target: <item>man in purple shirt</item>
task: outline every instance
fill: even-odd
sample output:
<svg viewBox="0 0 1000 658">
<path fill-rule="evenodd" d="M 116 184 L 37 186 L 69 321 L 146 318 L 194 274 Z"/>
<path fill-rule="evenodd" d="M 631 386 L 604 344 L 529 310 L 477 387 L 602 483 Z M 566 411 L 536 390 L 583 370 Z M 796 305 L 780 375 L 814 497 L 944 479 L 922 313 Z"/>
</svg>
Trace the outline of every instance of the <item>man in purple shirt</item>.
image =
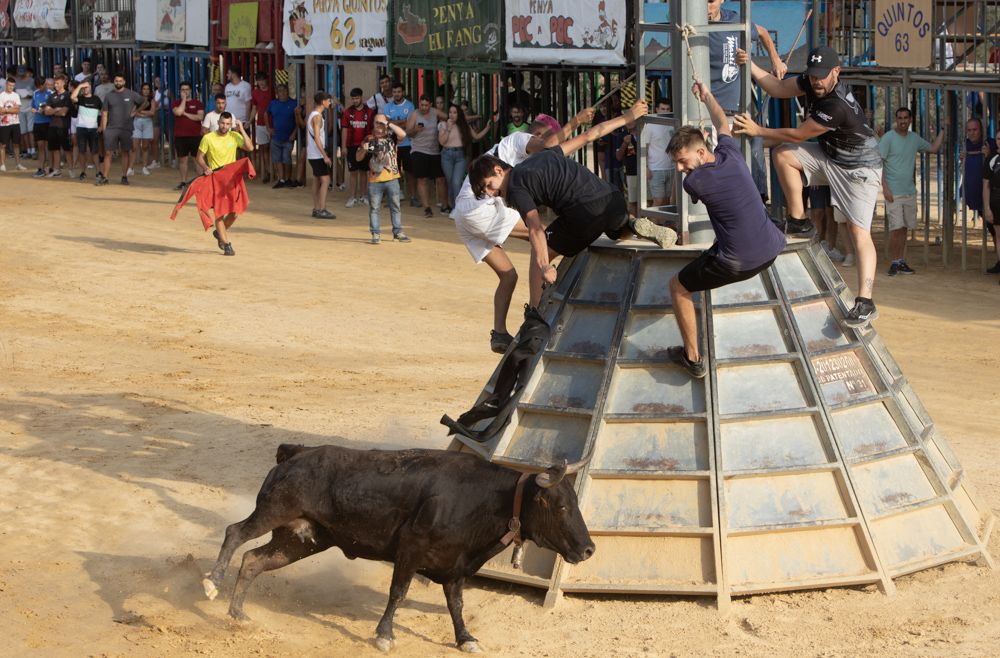
<svg viewBox="0 0 1000 658">
<path fill-rule="evenodd" d="M 697 340 L 697 318 L 692 293 L 716 288 L 751 278 L 770 266 L 785 246 L 785 237 L 767 214 L 737 141 L 732 138 L 726 114 L 706 85 L 696 81 L 691 92 L 706 105 L 719 136 L 715 152 L 708 151 L 703 132 L 692 126 L 684 126 L 675 132 L 667 148 L 679 172 L 686 172 L 683 188 L 693 199 L 705 205 L 717 240 L 711 247 L 685 266 L 670 282 L 674 311 L 684 345 L 668 348 L 669 357 L 688 371 L 693 377 L 703 378 L 707 373 Z"/>
</svg>

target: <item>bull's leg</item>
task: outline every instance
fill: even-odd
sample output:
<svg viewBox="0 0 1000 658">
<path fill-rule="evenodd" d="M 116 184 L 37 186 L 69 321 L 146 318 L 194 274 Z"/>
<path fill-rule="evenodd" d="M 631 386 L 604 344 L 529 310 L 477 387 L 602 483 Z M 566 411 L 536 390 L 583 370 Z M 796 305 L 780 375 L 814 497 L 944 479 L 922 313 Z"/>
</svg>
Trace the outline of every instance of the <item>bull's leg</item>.
<svg viewBox="0 0 1000 658">
<path fill-rule="evenodd" d="M 224 540 L 217 561 L 212 570 L 202 582 L 207 597 L 211 600 L 215 599 L 223 581 L 226 569 L 235 551 L 239 546 L 295 519 L 301 515 L 301 510 L 282 510 L 271 499 L 263 502 L 258 501 L 258 507 L 244 520 L 233 524 L 227 527 Z"/>
<path fill-rule="evenodd" d="M 376 628 L 376 646 L 380 651 L 390 651 L 394 639 L 393 628 L 393 619 L 396 609 L 406 596 L 415 571 L 408 563 L 408 560 L 397 558 L 391 582 L 388 603 L 385 611 Z"/>
<path fill-rule="evenodd" d="M 463 616 L 463 597 L 464 577 L 459 579 L 443 584 L 443 588 L 449 610 L 453 623 L 457 645 L 463 652 L 476 653 L 480 652 L 477 641 L 466 628 Z"/>
<path fill-rule="evenodd" d="M 333 543 L 326 530 L 308 522 L 301 518 L 295 522 L 309 523 L 310 531 L 294 530 L 287 525 L 274 529 L 272 538 L 269 544 L 247 551 L 244 555 L 228 613 L 236 619 L 244 621 L 250 618 L 242 611 L 246 594 L 253 580 L 263 572 L 278 569 L 299 560 L 330 548 Z"/>
</svg>

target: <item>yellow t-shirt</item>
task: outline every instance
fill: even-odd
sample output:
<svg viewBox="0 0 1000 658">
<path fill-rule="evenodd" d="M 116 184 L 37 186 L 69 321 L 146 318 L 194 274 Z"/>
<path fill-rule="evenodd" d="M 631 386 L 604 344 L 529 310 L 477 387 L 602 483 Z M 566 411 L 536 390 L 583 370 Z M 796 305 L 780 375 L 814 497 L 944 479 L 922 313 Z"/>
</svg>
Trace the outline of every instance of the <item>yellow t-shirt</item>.
<svg viewBox="0 0 1000 658">
<path fill-rule="evenodd" d="M 199 151 L 205 154 L 205 160 L 210 168 L 215 169 L 235 162 L 237 149 L 243 147 L 244 143 L 242 135 L 237 132 L 230 131 L 225 135 L 220 135 L 216 132 L 208 133 L 202 137 L 199 147 Z"/>
</svg>

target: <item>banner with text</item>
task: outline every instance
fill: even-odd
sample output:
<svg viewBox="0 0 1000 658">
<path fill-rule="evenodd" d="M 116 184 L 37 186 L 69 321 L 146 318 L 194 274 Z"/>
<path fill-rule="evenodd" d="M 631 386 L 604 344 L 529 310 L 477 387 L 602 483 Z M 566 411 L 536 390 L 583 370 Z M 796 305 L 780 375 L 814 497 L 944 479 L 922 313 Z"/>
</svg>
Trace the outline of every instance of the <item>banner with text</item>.
<svg viewBox="0 0 1000 658">
<path fill-rule="evenodd" d="M 624 46 L 626 35 L 626 8 L 624 2 L 607 2 L 603 0 L 593 4 L 569 0 L 507 0 L 505 13 L 507 61 L 514 63 L 571 63 L 591 65 L 625 65 Z"/>
<path fill-rule="evenodd" d="M 387 10 L 388 0 L 284 0 L 284 21 L 281 47 L 291 56 L 316 55 L 359 56 L 372 56 L 381 57 L 386 55 Z"/>
<path fill-rule="evenodd" d="M 28 28 L 62 30 L 69 28 L 65 18 L 66 9 L 66 0 L 16 0 L 13 11 L 13 21 L 17 28 Z"/>
<path fill-rule="evenodd" d="M 410 0 L 405 3 L 395 3 L 394 23 L 391 27 L 394 49 L 394 57 L 451 60 L 472 60 L 482 62 L 499 62 L 501 57 L 500 30 L 501 11 L 499 2 L 488 0 Z"/>
<path fill-rule="evenodd" d="M 875 9 L 875 57 L 879 66 L 901 68 L 925 68 L 931 65 L 934 32 L 931 28 L 933 6 L 931 0 L 909 0 L 905 3 L 894 0 L 876 0 Z"/>
</svg>

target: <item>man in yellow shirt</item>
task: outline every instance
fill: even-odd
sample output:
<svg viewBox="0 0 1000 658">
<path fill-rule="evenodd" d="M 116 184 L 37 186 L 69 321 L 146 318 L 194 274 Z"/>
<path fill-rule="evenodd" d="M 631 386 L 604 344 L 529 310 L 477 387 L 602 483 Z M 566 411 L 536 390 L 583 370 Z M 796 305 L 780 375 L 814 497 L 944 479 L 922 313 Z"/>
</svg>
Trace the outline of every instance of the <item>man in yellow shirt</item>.
<svg viewBox="0 0 1000 658">
<path fill-rule="evenodd" d="M 211 175 L 214 170 L 235 162 L 237 158 L 237 150 L 253 151 L 255 147 L 254 143 L 245 132 L 242 122 L 235 120 L 231 113 L 225 111 L 220 115 L 217 130 L 204 135 L 199 145 L 196 162 L 205 175 Z M 228 238 L 228 230 L 237 218 L 236 213 L 230 213 L 216 220 L 213 235 L 217 239 L 219 248 L 224 251 L 224 255 L 233 256 L 235 253 Z M 232 130 L 234 123 L 239 133 Z"/>
</svg>

